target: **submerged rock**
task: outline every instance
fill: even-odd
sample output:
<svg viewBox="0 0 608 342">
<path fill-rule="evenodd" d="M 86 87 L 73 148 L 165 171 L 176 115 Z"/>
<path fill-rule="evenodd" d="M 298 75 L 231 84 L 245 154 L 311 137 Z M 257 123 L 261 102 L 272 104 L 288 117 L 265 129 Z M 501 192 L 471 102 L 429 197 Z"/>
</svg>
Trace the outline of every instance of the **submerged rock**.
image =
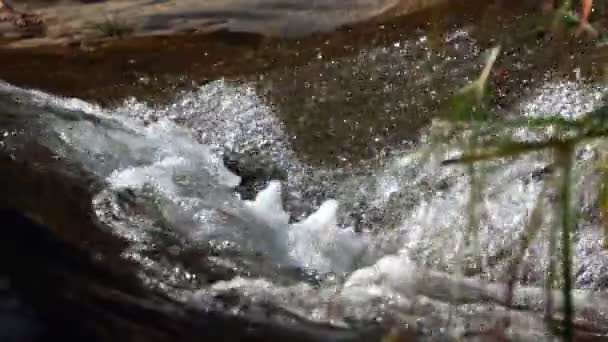
<svg viewBox="0 0 608 342">
<path fill-rule="evenodd" d="M 296 324 L 279 325 L 261 317 L 251 318 L 236 317 L 225 314 L 197 310 L 144 287 L 132 273 L 110 268 L 101 261 L 95 259 L 87 252 L 69 244 L 57 237 L 49 227 L 36 223 L 16 210 L 1 209 L 0 214 L 4 236 L 0 243 L 0 279 L 2 283 L 0 290 L 0 337 L 4 341 L 42 341 L 51 340 L 74 341 L 106 341 L 111 339 L 122 341 L 198 341 L 202 340 L 253 341 L 289 340 L 296 341 L 351 341 L 376 340 L 379 336 L 377 330 L 373 329 L 365 333 L 334 328 L 301 321 Z"/>
<path fill-rule="evenodd" d="M 232 151 L 226 151 L 223 156 L 223 163 L 226 168 L 241 178 L 241 182 L 236 189 L 243 199 L 250 200 L 255 198 L 256 193 L 263 189 L 268 182 L 272 180 L 287 180 L 287 172 L 281 169 L 278 165 L 274 165 L 271 160 L 266 160 L 259 150 L 252 150 L 243 153 L 239 153 Z"/>
</svg>

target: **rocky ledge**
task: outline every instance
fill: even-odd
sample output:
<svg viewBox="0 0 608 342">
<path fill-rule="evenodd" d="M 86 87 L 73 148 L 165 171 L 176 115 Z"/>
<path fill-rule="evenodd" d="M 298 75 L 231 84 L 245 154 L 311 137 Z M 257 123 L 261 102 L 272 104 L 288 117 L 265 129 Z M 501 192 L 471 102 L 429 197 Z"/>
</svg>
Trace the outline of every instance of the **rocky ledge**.
<svg viewBox="0 0 608 342">
<path fill-rule="evenodd" d="M 23 0 L 15 5 L 19 10 L 35 14 L 42 19 L 43 24 L 35 27 L 18 27 L 7 22 L 0 23 L 0 37 L 4 38 L 5 47 L 19 48 L 48 45 L 75 45 L 105 42 L 118 38 L 177 35 L 181 34 L 206 33 L 220 30 L 255 33 L 267 36 L 295 37 L 330 31 L 342 26 L 367 21 L 371 19 L 404 14 L 437 4 L 440 0 L 351 0 L 347 1 L 325 0 L 298 1 L 294 0 L 209 0 L 205 1 L 191 0 L 73 0 L 56 1 L 41 0 Z"/>
</svg>

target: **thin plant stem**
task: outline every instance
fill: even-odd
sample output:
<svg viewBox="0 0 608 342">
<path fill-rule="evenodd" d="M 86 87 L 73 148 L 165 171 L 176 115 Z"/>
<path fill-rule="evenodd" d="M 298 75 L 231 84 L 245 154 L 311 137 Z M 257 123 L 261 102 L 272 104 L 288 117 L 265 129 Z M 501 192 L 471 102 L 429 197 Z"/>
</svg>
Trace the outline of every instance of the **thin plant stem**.
<svg viewBox="0 0 608 342">
<path fill-rule="evenodd" d="M 564 312 L 564 320 L 563 341 L 573 341 L 573 323 L 574 309 L 572 295 L 572 278 L 571 233 L 573 229 L 572 219 L 571 198 L 571 174 L 573 165 L 573 147 L 570 145 L 564 145 L 557 150 L 557 162 L 562 170 L 560 192 L 561 198 L 560 202 L 561 220 L 561 268 L 563 280 Z"/>
<path fill-rule="evenodd" d="M 470 188 L 468 206 L 468 220 L 467 224 L 468 230 L 466 233 L 465 242 L 465 247 L 470 254 L 472 252 L 474 256 L 478 256 L 479 248 L 479 212 L 478 207 L 482 199 L 481 196 L 480 181 L 478 171 L 471 163 L 467 166 L 469 178 Z"/>
<path fill-rule="evenodd" d="M 529 220 L 520 238 L 520 242 L 516 249 L 513 257 L 509 264 L 507 271 L 509 278 L 507 285 L 506 303 L 510 306 L 512 302 L 515 288 L 517 284 L 517 280 L 519 272 L 519 267 L 531 243 L 536 237 L 542 226 L 544 217 L 543 208 L 543 201 L 547 188 L 547 184 L 545 181 L 541 190 L 538 195 L 535 205 L 531 211 Z"/>
<path fill-rule="evenodd" d="M 599 195 L 599 201 L 600 217 L 602 225 L 603 236 L 602 247 L 604 250 L 608 249 L 608 154 L 606 150 L 606 145 L 602 144 L 599 149 L 600 157 L 600 162 L 599 169 L 601 173 L 601 178 L 602 180 Z"/>
<path fill-rule="evenodd" d="M 555 254 L 557 242 L 557 227 L 553 224 L 549 227 L 548 248 L 547 254 L 548 258 L 548 264 L 546 269 L 545 286 L 544 291 L 545 295 L 544 308 L 544 317 L 545 323 L 549 331 L 553 331 L 553 317 L 552 319 L 553 311 L 553 288 L 555 281 L 556 266 L 555 263 Z M 556 207 L 554 211 L 558 211 Z"/>
</svg>

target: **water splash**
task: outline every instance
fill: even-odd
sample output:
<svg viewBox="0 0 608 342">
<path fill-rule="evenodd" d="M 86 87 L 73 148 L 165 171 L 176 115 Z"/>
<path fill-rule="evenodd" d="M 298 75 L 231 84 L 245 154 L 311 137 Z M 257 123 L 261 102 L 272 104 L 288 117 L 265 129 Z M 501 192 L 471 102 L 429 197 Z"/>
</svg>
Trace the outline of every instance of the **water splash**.
<svg viewBox="0 0 608 342">
<path fill-rule="evenodd" d="M 539 315 L 527 318 L 491 304 L 480 304 L 487 301 L 498 303 L 504 301 L 505 288 L 476 279 L 462 279 L 442 272 L 453 269 L 458 247 L 457 237 L 466 224 L 463 215 L 467 201 L 468 185 L 464 170 L 460 168 L 440 168 L 441 156 L 427 157 L 423 148 L 414 148 L 377 173 L 371 183 L 375 186 L 363 185 L 366 189 L 374 189 L 376 205 L 396 208 L 394 214 L 402 218 L 396 230 L 379 232 L 367 240 L 361 239 L 367 260 L 338 284 L 328 283 L 319 290 L 304 285 L 278 286 L 271 282 L 241 278 L 219 283 L 196 294 L 195 302 L 228 291 L 238 291 L 246 297 L 277 301 L 312 319 L 345 323 L 344 318 L 372 319 L 388 315 L 413 324 L 417 322 L 429 326 L 445 326 L 449 321 L 453 325 L 450 334 L 455 338 L 483 329 L 483 325 L 492 326 L 508 315 L 514 327 L 510 332 L 512 338 L 550 340 L 543 332 L 544 326 Z M 529 214 L 546 180 L 539 172 L 551 161 L 543 152 L 512 161 L 495 162 L 488 165 L 483 200 L 484 213 L 480 230 L 481 248 L 486 258 L 494 257 L 515 245 L 529 218 Z M 598 105 L 606 89 L 601 87 L 584 90 L 569 82 L 557 82 L 546 85 L 520 108 L 531 111 L 523 114 L 554 113 L 556 99 L 573 99 L 556 113 L 587 112 L 594 108 L 587 103 Z M 600 279 L 606 260 L 599 248 L 599 230 L 593 218 L 583 218 L 583 228 L 578 230 L 576 269 L 578 287 L 584 287 Z M 546 264 L 545 238 L 540 237 L 530 249 L 523 263 L 529 285 L 541 285 Z M 592 146 L 581 146 L 576 170 L 587 185 L 579 188 L 580 193 L 588 193 L 594 171 L 588 164 L 593 155 Z M 516 289 L 515 302 L 540 314 L 543 295 L 538 287 Z M 602 316 L 602 307 L 590 305 L 589 297 L 601 301 L 590 292 L 581 292 L 582 299 L 576 304 Z M 481 276 L 486 280 L 501 280 L 505 269 L 498 264 L 489 266 Z M 583 209 L 595 205 L 592 196 L 580 195 Z M 450 304 L 457 304 L 457 318 L 450 319 Z M 576 94 L 585 94 L 587 101 L 581 101 Z M 552 221 L 550 213 L 545 220 Z M 417 195 L 408 195 L 415 190 Z"/>
<path fill-rule="evenodd" d="M 226 265 L 238 275 L 185 296 L 196 303 L 207 303 L 224 294 L 237 292 L 240 296 L 235 311 L 246 312 L 251 303 L 272 302 L 311 319 L 346 324 L 351 320 L 367 320 L 385 317 L 414 324 L 413 316 L 428 327 L 451 326 L 450 334 L 457 338 L 511 315 L 517 329 L 512 330 L 528 339 L 544 339 L 537 306 L 540 296 L 534 287 L 542 281 L 545 258 L 543 239 L 531 248 L 525 262 L 529 288 L 522 288 L 514 297 L 534 313 L 528 322 L 503 306 L 502 286 L 486 282 L 501 279 L 503 269 L 493 264 L 478 279 L 454 277 L 449 272 L 454 270 L 459 241 L 465 222 L 462 214 L 467 201 L 468 183 L 463 169 L 439 167 L 444 155 L 427 155 L 424 146 L 413 146 L 370 176 L 356 174 L 337 185 L 336 199 L 327 199 L 311 214 L 295 222 L 284 206 L 284 190 L 281 183 L 272 180 L 252 201 L 243 201 L 233 190 L 241 179 L 225 168 L 218 154 L 223 148 L 246 149 L 259 142 L 291 169 L 301 164 L 291 151 L 269 108 L 255 101 L 255 93 L 219 81 L 183 96 L 177 105 L 166 108 L 150 108 L 131 101 L 114 111 L 100 108 L 81 101 L 57 98 L 38 92 L 2 85 L 0 90 L 25 106 L 43 123 L 41 141 L 64 157 L 79 161 L 107 182 L 108 188 L 94 200 L 100 218 L 141 248 L 159 242 L 154 234 L 167 231 L 180 234 L 175 245 L 194 243 L 195 247 L 210 246 L 213 250 L 205 261 Z M 550 159 L 540 152 L 511 162 L 494 162 L 487 166 L 479 244 L 487 259 L 516 244 L 545 179 L 536 175 Z M 592 93 L 566 81 L 548 84 L 521 105 L 524 116 L 536 113 L 570 113 L 591 110 L 586 104 L 600 99 L 606 91 L 600 87 Z M 584 216 L 577 234 L 577 287 L 602 287 L 607 260 L 600 250 L 598 223 Z M 363 198 L 372 207 L 381 208 L 392 226 L 355 232 L 353 228 L 340 224 L 338 200 L 351 206 Z M 594 157 L 593 146 L 582 146 L 575 172 L 586 179 L 579 188 L 582 208 L 593 206 L 594 171 L 587 162 Z M 313 282 L 291 277 L 291 281 L 281 282 L 277 279 L 295 268 L 312 273 L 330 274 Z M 129 250 L 146 267 L 167 271 L 172 264 L 149 259 L 139 250 Z M 580 304 L 593 311 L 599 309 L 581 299 Z M 450 316 L 450 305 L 457 305 L 456 319 Z M 247 120 L 257 122 L 250 130 L 243 123 Z M 555 100 L 572 97 L 572 102 Z M 221 134 L 224 129 L 238 134 Z"/>
</svg>

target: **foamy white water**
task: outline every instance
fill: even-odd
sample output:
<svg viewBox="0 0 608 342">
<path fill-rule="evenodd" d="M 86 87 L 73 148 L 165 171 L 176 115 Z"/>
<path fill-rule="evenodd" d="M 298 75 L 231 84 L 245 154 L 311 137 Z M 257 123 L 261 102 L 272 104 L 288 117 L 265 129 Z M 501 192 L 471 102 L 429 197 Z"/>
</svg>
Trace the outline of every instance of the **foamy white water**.
<svg viewBox="0 0 608 342">
<path fill-rule="evenodd" d="M 134 243 L 128 255 L 140 261 L 143 266 L 171 273 L 173 269 L 138 252 L 140 247 L 157 243 L 154 233 L 168 229 L 186 241 L 215 248 L 217 254 L 200 262 L 226 265 L 237 273 L 236 277 L 181 295 L 194 303 L 207 305 L 224 293 L 239 293 L 241 300 L 230 309 L 246 313 L 251 303 L 271 302 L 313 320 L 345 324 L 350 320 L 369 320 L 385 317 L 434 329 L 447 327 L 446 334 L 458 338 L 510 315 L 513 325 L 510 334 L 525 340 L 548 340 L 540 316 L 546 253 L 546 230 L 530 248 L 522 265 L 528 286 L 517 290 L 514 300 L 530 311 L 529 318 L 496 304 L 504 300 L 504 263 L 488 264 L 482 275 L 464 279 L 454 274 L 461 266 L 459 259 L 467 223 L 466 214 L 470 185 L 464 168 L 439 166 L 447 153 L 428 153 L 424 144 L 405 149 L 400 156 L 364 176 L 354 175 L 332 185 L 337 198 L 328 198 L 308 216 L 294 220 L 283 205 L 284 184 L 271 180 L 253 201 L 244 201 L 233 191 L 240 179 L 224 167 L 219 153 L 224 149 L 245 149 L 252 146 L 265 149 L 294 176 L 289 182 L 305 181 L 303 169 L 317 171 L 298 160 L 290 148 L 281 125 L 269 106 L 249 87 L 217 80 L 177 99 L 171 107 L 151 108 L 132 100 L 117 109 L 104 109 L 79 100 L 63 99 L 2 84 L 0 90 L 34 107 L 45 127 L 41 140 L 64 158 L 78 161 L 107 182 L 107 188 L 94 200 L 100 218 Z M 552 177 L 535 177 L 531 175 L 552 161 L 547 155 L 538 152 L 511 162 L 492 162 L 484 174 L 478 247 L 486 261 L 517 244 L 541 190 Z M 595 206 L 596 174 L 589 162 L 595 158 L 594 144 L 579 147 L 575 173 L 580 182 L 577 206 L 583 209 L 575 241 L 575 271 L 577 288 L 603 287 L 608 261 L 601 250 L 601 232 L 597 220 L 584 214 Z M 550 82 L 520 103 L 521 114 L 531 116 L 552 114 L 573 117 L 572 113 L 587 112 L 600 104 L 606 88 L 569 82 Z M 357 233 L 340 219 L 341 207 L 355 207 L 360 200 L 383 213 L 386 226 Z M 603 301 L 596 293 L 580 290 L 576 303 L 604 321 Z M 289 278 L 293 268 L 319 276 L 314 284 L 295 277 L 281 282 L 278 277 Z M 550 198 L 545 201 L 547 227 L 552 221 Z"/>
</svg>

